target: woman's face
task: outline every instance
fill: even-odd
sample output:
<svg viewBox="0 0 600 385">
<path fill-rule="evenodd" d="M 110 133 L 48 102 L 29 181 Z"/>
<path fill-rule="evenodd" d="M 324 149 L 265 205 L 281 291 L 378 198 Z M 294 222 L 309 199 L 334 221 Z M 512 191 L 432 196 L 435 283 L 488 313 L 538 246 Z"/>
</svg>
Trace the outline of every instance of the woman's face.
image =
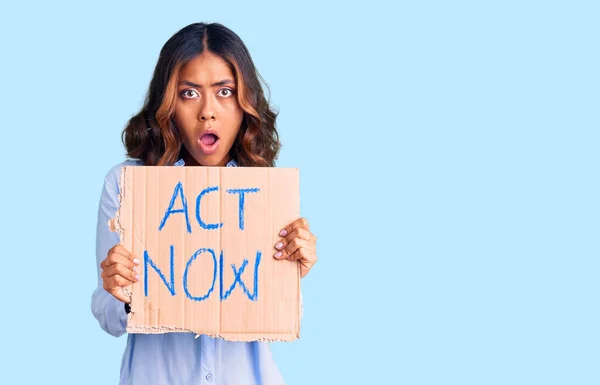
<svg viewBox="0 0 600 385">
<path fill-rule="evenodd" d="M 239 131 L 243 116 L 243 112 L 237 100 L 235 78 L 231 70 L 225 61 L 216 55 L 209 53 L 203 53 L 190 61 L 180 69 L 178 92 L 175 104 L 174 121 L 187 152 L 184 158 L 186 165 L 217 166 L 225 166 L 230 159 L 229 152 Z"/>
</svg>

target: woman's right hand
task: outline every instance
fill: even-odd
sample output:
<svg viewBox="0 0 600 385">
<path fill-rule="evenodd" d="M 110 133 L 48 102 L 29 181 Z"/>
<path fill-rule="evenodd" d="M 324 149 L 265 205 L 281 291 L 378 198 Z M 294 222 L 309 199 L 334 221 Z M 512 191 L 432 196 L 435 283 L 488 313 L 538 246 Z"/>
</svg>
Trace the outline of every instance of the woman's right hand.
<svg viewBox="0 0 600 385">
<path fill-rule="evenodd" d="M 119 300 L 125 303 L 130 303 L 130 299 L 124 294 L 123 287 L 128 286 L 140 279 L 135 270 L 136 266 L 140 263 L 138 259 L 133 256 L 128 250 L 118 243 L 108 251 L 106 259 L 100 263 L 102 270 L 101 276 L 103 280 L 103 285 L 104 289 Z"/>
</svg>

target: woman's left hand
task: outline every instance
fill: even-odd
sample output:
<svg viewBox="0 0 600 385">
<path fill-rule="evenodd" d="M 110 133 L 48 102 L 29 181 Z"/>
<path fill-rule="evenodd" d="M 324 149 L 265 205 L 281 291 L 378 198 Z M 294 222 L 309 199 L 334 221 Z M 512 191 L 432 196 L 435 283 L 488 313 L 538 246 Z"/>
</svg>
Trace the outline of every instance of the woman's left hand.
<svg viewBox="0 0 600 385">
<path fill-rule="evenodd" d="M 305 276 L 317 261 L 316 250 L 316 243 L 317 239 L 310 231 L 308 223 L 305 218 L 300 218 L 284 228 L 279 234 L 283 239 L 274 246 L 279 251 L 273 256 L 277 259 L 287 259 L 291 261 L 298 260 L 300 261 L 301 278 Z"/>
</svg>

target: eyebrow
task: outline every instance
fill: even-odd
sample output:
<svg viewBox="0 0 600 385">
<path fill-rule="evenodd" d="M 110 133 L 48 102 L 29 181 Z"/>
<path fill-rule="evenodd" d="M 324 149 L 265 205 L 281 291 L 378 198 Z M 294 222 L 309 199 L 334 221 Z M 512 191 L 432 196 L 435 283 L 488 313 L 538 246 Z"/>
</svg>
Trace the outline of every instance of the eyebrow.
<svg viewBox="0 0 600 385">
<path fill-rule="evenodd" d="M 234 81 L 230 79 L 224 79 L 215 83 L 211 84 L 211 87 L 215 87 L 225 85 L 235 85 Z M 203 88 L 203 86 L 189 81 L 182 81 L 178 84 L 181 85 L 185 85 L 194 87 L 199 88 Z"/>
</svg>

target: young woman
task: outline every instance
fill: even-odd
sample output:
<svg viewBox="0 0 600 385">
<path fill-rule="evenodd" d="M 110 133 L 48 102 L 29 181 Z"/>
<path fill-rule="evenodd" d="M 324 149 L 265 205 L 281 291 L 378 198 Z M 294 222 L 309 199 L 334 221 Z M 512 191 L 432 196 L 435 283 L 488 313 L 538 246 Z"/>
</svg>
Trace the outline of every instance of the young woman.
<svg viewBox="0 0 600 385">
<path fill-rule="evenodd" d="M 265 99 L 256 70 L 246 46 L 236 34 L 222 25 L 198 23 L 185 27 L 168 40 L 161 51 L 142 110 L 130 120 L 122 135 L 129 159 L 111 169 L 105 178 L 98 214 L 96 256 L 99 269 L 98 286 L 92 297 L 92 310 L 103 330 L 117 337 L 125 333 L 129 300 L 121 289 L 139 279 L 135 269 L 141 261 L 119 244 L 119 234 L 109 231 L 107 224 L 118 208 L 118 183 L 121 167 L 126 165 L 221 166 L 251 166 L 272 167 L 280 146 L 275 124 L 276 116 Z M 267 342 L 231 342 L 202 335 L 196 340 L 194 333 L 168 333 L 164 334 L 129 334 L 121 366 L 120 384 L 281 384 L 283 380 L 273 360 Z M 307 221 L 302 217 L 287 226 L 279 233 L 281 240 L 274 246 L 273 257 L 284 263 L 300 263 L 302 276 L 306 275 L 316 261 L 316 238 L 310 231 Z"/>
</svg>

